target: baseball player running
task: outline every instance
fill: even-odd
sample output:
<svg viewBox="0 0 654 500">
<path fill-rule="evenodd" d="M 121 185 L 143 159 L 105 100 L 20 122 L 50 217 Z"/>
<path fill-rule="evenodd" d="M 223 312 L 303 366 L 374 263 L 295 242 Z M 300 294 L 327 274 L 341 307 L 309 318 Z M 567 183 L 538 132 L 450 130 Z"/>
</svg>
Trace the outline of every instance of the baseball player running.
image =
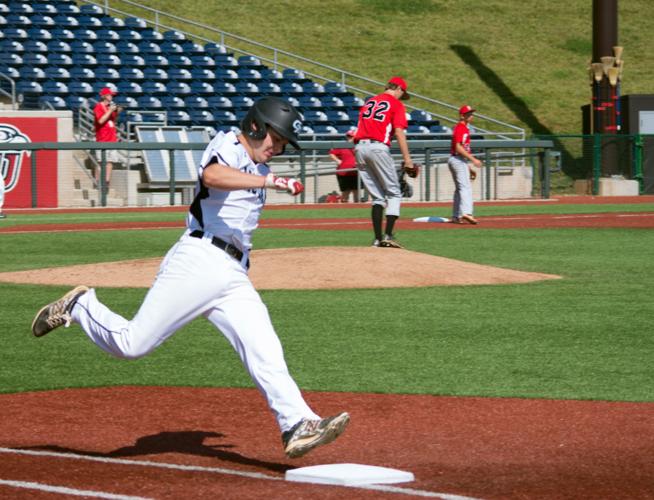
<svg viewBox="0 0 654 500">
<path fill-rule="evenodd" d="M 402 153 L 405 168 L 413 167 L 406 138 L 405 131 L 408 126 L 405 107 L 401 100 L 409 99 L 406 81 L 399 77 L 393 77 L 388 82 L 384 92 L 367 100 L 360 110 L 355 143 L 355 154 L 362 182 L 371 196 L 372 202 L 371 218 L 375 237 L 372 246 L 380 247 L 403 248 L 393 237 L 394 223 L 399 218 L 402 193 L 397 170 L 390 152 L 390 142 L 395 137 Z M 386 225 L 383 233 L 382 230 L 384 208 L 386 208 Z"/>
<path fill-rule="evenodd" d="M 464 105 L 459 110 L 460 120 L 454 128 L 451 145 L 451 155 L 447 163 L 455 184 L 455 189 L 453 201 L 453 212 L 451 222 L 461 224 L 465 221 L 475 225 L 479 222 L 473 217 L 473 200 L 471 183 L 476 177 L 476 171 L 469 167 L 469 161 L 476 167 L 480 168 L 483 163 L 471 153 L 470 144 L 470 133 L 468 125 L 472 121 L 475 109 L 468 105 Z"/>
<path fill-rule="evenodd" d="M 281 429 L 284 451 L 289 458 L 299 457 L 318 446 L 331 442 L 343 432 L 349 421 L 348 412 L 322 419 L 305 402 L 286 365 L 281 344 L 273 328 L 267 309 L 248 277 L 251 236 L 257 225 L 266 197 L 266 188 L 286 191 L 292 195 L 300 194 L 305 188 L 297 179 L 276 177 L 266 164 L 274 155 L 282 154 L 288 142 L 299 150 L 297 142 L 302 118 L 295 108 L 277 97 L 265 97 L 255 103 L 243 119 L 240 133 L 220 131 L 209 144 L 202 157 L 195 193 L 187 218 L 187 229 L 163 260 L 154 282 L 135 317 L 130 321 L 110 310 L 97 299 L 95 290 L 80 285 L 56 301 L 43 307 L 37 314 L 32 325 L 32 333 L 39 338 L 60 326 L 78 323 L 91 340 L 104 351 L 119 358 L 132 359 L 147 355 L 183 326 L 198 316 L 203 316 L 222 332 L 237 352 L 249 374 L 266 399 Z"/>
</svg>

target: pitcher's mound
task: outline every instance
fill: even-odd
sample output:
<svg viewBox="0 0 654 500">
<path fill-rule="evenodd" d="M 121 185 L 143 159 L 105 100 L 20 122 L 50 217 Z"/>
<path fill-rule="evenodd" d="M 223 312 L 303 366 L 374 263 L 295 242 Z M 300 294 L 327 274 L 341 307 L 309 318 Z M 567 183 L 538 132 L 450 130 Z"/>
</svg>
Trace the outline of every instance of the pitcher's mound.
<svg viewBox="0 0 654 500">
<path fill-rule="evenodd" d="M 313 289 L 417 287 L 445 285 L 472 285 L 522 283 L 547 279 L 557 279 L 561 276 L 511 270 L 459 261 L 401 249 L 364 247 L 310 247 L 301 248 L 258 250 L 252 252 L 250 277 L 256 289 Z M 83 284 L 93 287 L 150 287 L 162 258 L 155 258 L 91 264 L 26 271 L 0 273 L 0 281 L 5 282 L 57 285 L 74 285 Z"/>
</svg>

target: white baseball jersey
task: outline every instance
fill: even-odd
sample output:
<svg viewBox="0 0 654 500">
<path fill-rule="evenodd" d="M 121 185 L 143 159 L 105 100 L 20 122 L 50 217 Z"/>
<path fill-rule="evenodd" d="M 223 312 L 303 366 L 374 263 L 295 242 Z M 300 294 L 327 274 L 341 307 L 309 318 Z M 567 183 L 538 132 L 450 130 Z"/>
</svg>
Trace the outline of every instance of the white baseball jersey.
<svg viewBox="0 0 654 500">
<path fill-rule="evenodd" d="M 205 187 L 201 181 L 204 170 L 208 165 L 215 162 L 247 173 L 265 176 L 271 171 L 267 164 L 255 164 L 248 155 L 246 150 L 238 140 L 235 133 L 231 131 L 226 133 L 220 132 L 214 137 L 205 150 L 198 171 L 199 178 L 195 191 L 195 199 L 191 205 L 187 219 L 187 226 L 190 231 L 200 230 L 215 236 L 247 253 L 251 248 L 251 235 L 258 225 L 259 218 L 266 199 L 266 190 L 263 188 L 247 190 L 225 191 Z"/>
</svg>

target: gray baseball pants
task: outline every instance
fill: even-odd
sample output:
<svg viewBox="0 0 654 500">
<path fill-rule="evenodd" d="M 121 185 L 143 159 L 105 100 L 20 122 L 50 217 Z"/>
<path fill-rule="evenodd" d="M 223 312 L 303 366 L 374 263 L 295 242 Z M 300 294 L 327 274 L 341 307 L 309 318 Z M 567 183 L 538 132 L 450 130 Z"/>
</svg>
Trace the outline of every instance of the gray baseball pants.
<svg viewBox="0 0 654 500">
<path fill-rule="evenodd" d="M 400 216 L 401 195 L 400 184 L 396 167 L 388 146 L 379 142 L 362 140 L 355 147 L 355 155 L 362 183 L 371 195 L 373 205 L 381 205 L 386 207 L 386 215 Z"/>
<path fill-rule="evenodd" d="M 453 207 L 452 218 L 459 218 L 463 215 L 473 215 L 473 202 L 472 189 L 468 164 L 461 156 L 451 156 L 448 161 L 448 166 L 452 175 L 455 185 L 455 189 L 453 201 Z"/>
</svg>

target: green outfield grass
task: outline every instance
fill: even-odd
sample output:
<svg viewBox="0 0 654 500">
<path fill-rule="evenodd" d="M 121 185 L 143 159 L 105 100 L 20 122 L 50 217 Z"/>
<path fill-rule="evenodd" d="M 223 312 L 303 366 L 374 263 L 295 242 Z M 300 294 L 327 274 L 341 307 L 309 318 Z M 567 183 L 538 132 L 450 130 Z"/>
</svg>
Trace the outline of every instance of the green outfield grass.
<svg viewBox="0 0 654 500">
<path fill-rule="evenodd" d="M 429 394 L 654 401 L 654 372 L 650 369 L 654 351 L 651 323 L 654 312 L 651 290 L 654 283 L 654 231 L 639 229 L 563 229 L 436 231 L 427 229 L 401 232 L 401 241 L 411 250 L 488 265 L 562 275 L 564 279 L 519 285 L 320 291 L 265 291 L 261 293 L 284 345 L 289 367 L 302 389 Z M 36 309 L 67 291 L 68 287 L 0 284 L 0 392 L 132 384 L 248 387 L 252 385 L 231 347 L 204 319 L 195 320 L 148 357 L 135 361 L 115 360 L 94 347 L 77 326 L 59 330 L 41 340 L 32 338 L 28 329 Z M 0 235 L 0 271 L 159 256 L 180 236 L 180 229 L 130 231 Z M 369 244 L 370 231 L 324 231 L 263 229 L 256 232 L 255 248 Z M 146 289 L 98 289 L 99 297 L 109 306 L 129 317 L 137 310 Z M 491 207 L 478 204 L 479 212 L 522 213 L 526 210 L 550 210 L 560 213 L 562 205 Z M 611 205 L 567 206 L 571 213 L 608 210 Z M 652 210 L 651 205 L 622 205 L 622 210 Z M 322 211 L 330 217 L 341 216 L 352 209 Z M 175 214 L 147 214 L 162 220 Z M 295 211 L 296 218 L 315 211 Z M 269 210 L 265 216 L 279 215 L 277 210 Z M 354 211 L 367 214 L 369 206 Z M 111 218 L 121 221 L 124 213 Z M 61 222 L 59 215 L 49 222 Z"/>
</svg>

